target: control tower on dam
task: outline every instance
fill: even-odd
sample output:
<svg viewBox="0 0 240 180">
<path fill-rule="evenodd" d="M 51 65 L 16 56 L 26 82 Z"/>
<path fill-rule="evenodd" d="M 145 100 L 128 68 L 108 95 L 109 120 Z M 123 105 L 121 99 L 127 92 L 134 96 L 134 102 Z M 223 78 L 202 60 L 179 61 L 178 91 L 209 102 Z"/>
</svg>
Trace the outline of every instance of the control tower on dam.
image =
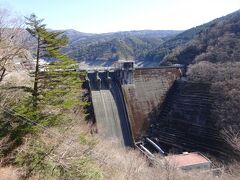
<svg viewBox="0 0 240 180">
<path fill-rule="evenodd" d="M 181 74 L 181 68 L 174 66 L 170 67 L 148 68 L 134 68 L 134 61 L 122 61 L 116 68 L 88 69 L 86 79 L 90 91 L 93 108 L 99 134 L 106 138 L 111 138 L 119 140 L 123 146 L 132 146 L 144 135 L 150 124 L 150 122 L 157 118 L 168 91 L 176 80 L 180 78 Z"/>
</svg>

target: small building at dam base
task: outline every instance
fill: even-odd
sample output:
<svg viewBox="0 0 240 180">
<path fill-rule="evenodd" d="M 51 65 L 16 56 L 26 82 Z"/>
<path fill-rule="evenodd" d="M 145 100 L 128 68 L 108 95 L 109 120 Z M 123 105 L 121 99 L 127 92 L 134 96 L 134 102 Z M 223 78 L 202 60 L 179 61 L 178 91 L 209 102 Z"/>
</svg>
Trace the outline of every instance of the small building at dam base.
<svg viewBox="0 0 240 180">
<path fill-rule="evenodd" d="M 181 153 L 183 154 L 170 155 L 165 157 L 165 159 L 170 165 L 174 167 L 179 168 L 185 171 L 198 170 L 210 170 L 211 166 L 211 161 L 206 157 L 200 153 L 198 152 L 192 152 L 190 153 L 186 152 Z"/>
</svg>

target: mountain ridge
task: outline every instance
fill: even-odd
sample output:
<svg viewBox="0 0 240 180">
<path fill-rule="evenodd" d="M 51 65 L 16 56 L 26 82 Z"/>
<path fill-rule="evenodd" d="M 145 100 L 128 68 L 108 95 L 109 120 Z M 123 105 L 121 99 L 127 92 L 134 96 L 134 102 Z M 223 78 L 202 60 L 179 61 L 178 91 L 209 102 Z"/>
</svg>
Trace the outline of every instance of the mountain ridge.
<svg viewBox="0 0 240 180">
<path fill-rule="evenodd" d="M 68 36 L 69 42 L 67 46 L 63 48 L 63 52 L 67 54 L 78 61 L 84 62 L 93 65 L 95 60 L 97 65 L 111 65 L 119 59 L 143 60 L 149 50 L 155 48 L 164 41 L 172 37 L 181 32 L 182 31 L 168 30 L 140 30 L 126 31 L 114 32 L 99 34 L 88 34 L 75 31 L 76 30 L 67 30 L 64 34 Z"/>
<path fill-rule="evenodd" d="M 228 47 L 231 43 L 233 44 L 232 49 L 237 52 L 238 47 L 240 43 L 236 40 L 240 38 L 239 34 L 240 32 L 240 10 L 238 10 L 225 16 L 215 19 L 214 20 L 199 26 L 192 28 L 181 33 L 172 39 L 169 40 L 160 45 L 161 49 L 154 53 L 149 57 L 153 58 L 160 54 L 159 63 L 163 65 L 168 65 L 176 63 L 185 64 L 187 65 L 193 62 L 202 60 L 212 59 L 214 58 L 209 56 L 216 56 L 214 61 L 218 61 L 224 57 L 216 54 L 227 53 L 224 47 Z M 222 51 L 217 52 L 220 47 Z M 229 56 L 230 58 L 233 53 L 230 53 Z M 227 54 L 224 58 L 228 58 Z M 240 57 L 238 54 L 237 57 Z M 202 56 L 206 56 L 205 58 Z"/>
</svg>

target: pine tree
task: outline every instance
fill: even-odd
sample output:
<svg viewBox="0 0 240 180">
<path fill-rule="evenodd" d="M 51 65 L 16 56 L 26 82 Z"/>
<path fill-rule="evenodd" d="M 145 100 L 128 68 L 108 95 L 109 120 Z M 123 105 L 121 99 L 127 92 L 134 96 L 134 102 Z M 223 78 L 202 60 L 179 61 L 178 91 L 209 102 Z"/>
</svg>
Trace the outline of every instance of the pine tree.
<svg viewBox="0 0 240 180">
<path fill-rule="evenodd" d="M 46 25 L 42 24 L 43 20 L 38 20 L 35 15 L 31 15 L 27 20 L 28 32 L 35 38 L 37 43 L 36 50 L 36 64 L 34 74 L 34 84 L 33 88 L 25 87 L 21 87 L 24 91 L 18 101 L 14 100 L 8 110 L 2 115 L 4 121 L 0 121 L 0 128 L 2 129 L 1 136 L 7 137 L 9 140 L 4 148 L 0 149 L 0 156 L 8 155 L 17 146 L 21 145 L 23 139 L 27 134 L 38 135 L 40 131 L 47 130 L 48 127 L 63 124 L 67 121 L 71 121 L 78 120 L 75 111 L 81 109 L 82 102 L 80 97 L 81 95 L 81 80 L 83 76 L 80 72 L 76 71 L 77 67 L 76 61 L 61 53 L 60 48 L 67 43 L 67 38 L 61 34 L 63 32 L 57 32 L 47 31 Z M 40 71 L 39 59 L 44 57 L 48 57 L 53 58 L 53 62 L 48 65 L 44 71 Z M 40 153 L 40 161 L 38 157 L 37 163 L 31 161 L 33 157 L 24 157 L 24 163 L 26 162 L 28 167 L 33 167 L 27 163 L 32 162 L 34 163 L 33 169 L 45 158 L 45 154 Z M 36 151 L 31 151 L 33 156 L 38 155 Z"/>
<path fill-rule="evenodd" d="M 33 89 L 32 96 L 33 107 L 37 108 L 38 103 L 39 91 L 39 81 L 40 73 L 39 75 L 40 66 L 39 62 L 40 58 L 46 57 L 48 56 L 49 57 L 58 58 L 61 54 L 59 50 L 62 47 L 67 44 L 67 37 L 62 35 L 63 33 L 64 32 L 59 32 L 47 31 L 46 26 L 47 25 L 42 23 L 44 19 L 37 19 L 37 17 L 35 14 L 31 14 L 30 17 L 26 17 L 26 22 L 27 26 L 28 26 L 26 30 L 36 39 L 36 64 L 34 72 L 34 85 Z"/>
<path fill-rule="evenodd" d="M 84 76 L 83 74 L 77 71 L 76 72 L 77 66 L 76 61 L 73 60 L 67 56 L 55 51 L 51 51 L 51 53 L 54 53 L 54 56 L 57 57 L 57 61 L 54 62 L 49 64 L 47 73 L 46 74 L 45 82 L 44 83 L 46 87 L 44 93 L 43 92 L 44 101 L 49 103 L 47 104 L 57 107 L 61 109 L 70 109 L 79 105 L 83 105 L 83 102 L 81 100 L 81 93 L 82 80 Z"/>
<path fill-rule="evenodd" d="M 77 67 L 76 61 L 70 58 L 66 55 L 60 52 L 60 48 L 67 44 L 67 40 L 68 40 L 66 36 L 63 36 L 63 32 L 48 31 L 45 24 L 43 24 L 43 19 L 37 19 L 36 15 L 32 14 L 29 18 L 26 18 L 28 27 L 27 30 L 37 41 L 36 52 L 36 64 L 34 74 L 34 84 L 30 101 L 29 97 L 26 102 L 19 108 L 18 105 L 18 113 L 20 110 L 20 114 L 29 114 L 27 118 L 33 119 L 39 123 L 44 123 L 44 125 L 49 125 L 54 124 L 54 121 L 60 121 L 61 118 L 63 118 L 65 110 L 71 110 L 83 104 L 80 97 L 81 95 L 81 87 L 82 83 L 81 80 L 83 76 L 80 72 L 76 71 Z M 45 57 L 51 58 L 52 61 L 47 67 L 44 71 L 40 71 L 40 67 L 39 60 Z M 50 110 L 57 109 L 55 114 L 50 112 Z"/>
</svg>

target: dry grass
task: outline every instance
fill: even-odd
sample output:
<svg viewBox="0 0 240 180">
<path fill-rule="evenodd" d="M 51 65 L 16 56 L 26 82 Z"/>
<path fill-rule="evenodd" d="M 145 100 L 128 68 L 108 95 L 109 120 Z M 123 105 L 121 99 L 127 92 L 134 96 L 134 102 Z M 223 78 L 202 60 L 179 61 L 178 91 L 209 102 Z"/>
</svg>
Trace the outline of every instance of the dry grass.
<svg viewBox="0 0 240 180">
<path fill-rule="evenodd" d="M 94 149 L 94 153 L 93 155 L 96 159 L 102 168 L 106 179 L 141 179 L 138 174 L 147 174 L 148 172 L 148 162 L 139 152 L 132 150 L 127 150 L 120 147 L 119 147 L 117 143 L 113 141 L 103 141 L 97 145 Z"/>
<path fill-rule="evenodd" d="M 149 160 L 138 151 L 136 150 L 126 149 L 118 147 L 114 141 L 111 142 L 107 141 L 98 144 L 95 148 L 95 152 L 97 152 L 98 157 L 96 158 L 101 165 L 104 173 L 105 179 L 123 180 L 127 179 L 128 180 L 138 179 L 139 180 L 143 180 L 150 179 L 148 180 L 171 179 L 181 179 L 179 175 L 182 172 L 173 167 L 166 164 L 162 165 L 158 164 L 151 164 Z"/>
<path fill-rule="evenodd" d="M 52 136 L 45 132 L 44 131 L 38 140 L 49 146 L 57 146 L 51 153 L 46 156 L 45 160 L 50 161 L 57 167 L 59 166 L 63 167 L 67 171 L 71 171 L 73 167 L 77 169 L 73 171 L 78 174 L 88 170 L 76 163 L 76 162 L 90 158 L 94 163 L 86 168 L 97 168 L 102 174 L 101 179 L 116 180 L 183 180 L 187 179 L 192 180 L 210 180 L 214 179 L 223 180 L 235 180 L 240 176 L 239 165 L 235 164 L 228 168 L 228 173 L 224 173 L 219 177 L 212 176 L 212 173 L 206 172 L 192 172 L 186 173 L 181 171 L 167 163 L 160 164 L 158 163 L 150 163 L 150 161 L 137 150 L 122 148 L 116 141 L 108 139 L 109 140 L 103 140 L 96 136 L 91 136 L 87 131 L 87 127 L 81 123 L 74 122 L 76 123 L 68 123 L 62 133 L 61 130 L 52 128 L 51 131 L 59 132 L 66 138 L 60 139 Z M 19 177 L 16 170 L 12 168 L 6 168 L 4 177 L 11 177 L 12 172 L 15 179 Z M 34 180 L 46 178 L 44 175 L 34 173 L 29 179 L 34 179 Z M 27 151 L 30 139 L 26 139 L 26 144 L 19 149 L 21 151 Z M 79 177 L 75 177 L 74 173 L 70 179 L 79 179 Z M 49 176 L 47 179 L 57 179 L 59 178 Z M 99 179 L 95 178 L 87 177 L 82 179 Z M 20 173 L 24 175 L 24 172 Z"/>
<path fill-rule="evenodd" d="M 19 177 L 19 173 L 16 168 L 9 166 L 11 167 L 4 167 L 0 168 L 0 179 L 3 180 L 19 180 L 20 176 Z"/>
<path fill-rule="evenodd" d="M 94 147 L 94 152 L 96 153 L 93 154 L 100 167 L 101 167 L 104 174 L 104 179 L 121 180 L 174 180 L 183 180 L 187 179 L 192 180 L 210 180 L 214 179 L 223 180 L 234 180 L 240 178 L 240 171 L 239 165 L 236 164 L 228 169 L 228 173 L 224 172 L 219 177 L 213 176 L 212 172 L 194 171 L 188 172 L 184 172 L 171 165 L 159 157 L 158 160 L 163 160 L 162 163 L 149 163 L 151 162 L 139 152 L 137 150 L 121 148 L 117 146 L 116 142 L 112 141 L 102 141 Z"/>
<path fill-rule="evenodd" d="M 125 180 L 183 180 L 187 179 L 192 180 L 210 180 L 214 179 L 223 180 L 236 180 L 240 175 L 240 167 L 236 164 L 228 168 L 228 173 L 224 173 L 219 177 L 214 177 L 210 172 L 192 172 L 186 173 L 181 171 L 167 163 L 160 164 L 158 163 L 150 163 L 150 161 L 137 150 L 122 148 L 117 141 L 109 139 L 103 140 L 97 135 L 92 136 L 89 132 L 88 127 L 84 121 L 83 117 L 79 119 L 80 115 L 76 119 L 58 127 L 53 127 L 48 130 L 65 137 L 60 139 L 58 136 L 52 135 L 45 131 L 43 131 L 39 137 L 33 141 L 38 141 L 49 147 L 55 147 L 53 151 L 46 156 L 44 160 L 51 163 L 55 167 L 61 167 L 66 170 L 66 173 L 70 172 L 74 170 L 73 174 L 69 176 L 66 175 L 66 179 L 79 179 L 76 175 L 87 171 L 92 168 L 95 173 L 95 169 L 103 174 L 92 178 L 92 177 L 85 176 L 81 179 L 90 179 Z M 25 140 L 25 145 L 18 149 L 19 152 L 29 151 L 29 145 L 31 138 Z M 45 175 L 42 175 L 38 173 L 33 173 L 30 179 L 46 179 Z M 91 159 L 90 164 L 85 167 L 81 166 L 81 162 L 85 162 L 86 159 Z M 22 168 L 21 174 L 26 174 L 26 169 Z M 47 179 L 58 179 L 58 177 L 54 177 L 48 176 Z"/>
<path fill-rule="evenodd" d="M 16 69 L 16 71 L 8 72 L 6 76 L 4 77 L 3 82 L 0 83 L 5 84 L 10 84 L 14 86 L 31 86 L 32 84 L 31 79 L 28 72 L 24 70 L 17 71 Z"/>
</svg>

